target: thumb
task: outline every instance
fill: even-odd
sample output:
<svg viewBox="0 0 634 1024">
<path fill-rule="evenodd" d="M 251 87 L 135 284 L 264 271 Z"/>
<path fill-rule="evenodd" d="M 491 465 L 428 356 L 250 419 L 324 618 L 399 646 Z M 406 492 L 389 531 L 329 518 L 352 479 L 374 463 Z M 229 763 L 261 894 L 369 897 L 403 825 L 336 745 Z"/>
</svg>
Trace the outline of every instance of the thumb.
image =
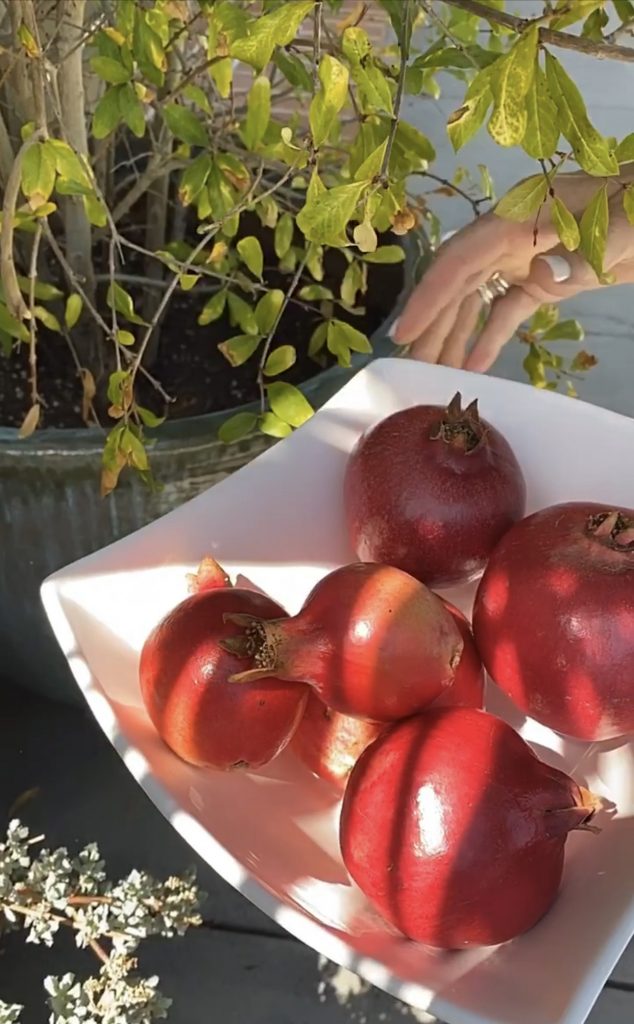
<svg viewBox="0 0 634 1024">
<path fill-rule="evenodd" d="M 521 283 L 524 290 L 541 302 L 557 302 L 585 291 L 600 287 L 600 282 L 594 270 L 583 256 L 576 252 L 570 252 L 562 247 L 558 247 L 536 257 L 532 261 L 528 277 Z"/>
</svg>

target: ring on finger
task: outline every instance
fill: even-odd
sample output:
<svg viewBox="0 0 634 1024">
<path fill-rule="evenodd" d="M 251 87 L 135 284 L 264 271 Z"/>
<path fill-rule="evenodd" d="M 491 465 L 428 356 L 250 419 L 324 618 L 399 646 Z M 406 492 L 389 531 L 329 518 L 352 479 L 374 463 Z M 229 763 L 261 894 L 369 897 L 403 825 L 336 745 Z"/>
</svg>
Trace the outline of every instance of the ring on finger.
<svg viewBox="0 0 634 1024">
<path fill-rule="evenodd" d="M 511 286 L 506 280 L 500 272 L 495 272 L 487 281 L 478 287 L 478 291 L 483 302 L 488 305 L 492 304 L 495 298 L 503 296 L 507 293 Z"/>
</svg>

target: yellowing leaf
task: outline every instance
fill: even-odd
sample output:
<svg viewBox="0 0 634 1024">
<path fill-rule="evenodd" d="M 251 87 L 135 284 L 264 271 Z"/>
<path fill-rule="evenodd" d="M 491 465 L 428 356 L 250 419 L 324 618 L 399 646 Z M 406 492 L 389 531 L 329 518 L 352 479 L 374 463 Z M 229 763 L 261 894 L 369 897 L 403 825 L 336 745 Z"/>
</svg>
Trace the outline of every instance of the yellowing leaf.
<svg viewBox="0 0 634 1024">
<path fill-rule="evenodd" d="M 292 216 L 288 213 L 283 213 L 278 220 L 275 227 L 274 240 L 274 246 L 276 255 L 280 260 L 284 257 L 290 248 L 292 243 L 294 231 L 294 224 Z"/>
<path fill-rule="evenodd" d="M 347 98 L 349 77 L 347 68 L 333 56 L 327 54 L 322 57 L 319 68 L 320 90 L 313 99 L 310 106 L 309 119 L 314 144 L 317 148 L 325 142 L 333 126 L 337 121 L 338 115 L 345 103 Z"/>
<path fill-rule="evenodd" d="M 17 436 L 21 439 L 26 439 L 34 433 L 39 423 L 41 410 L 39 403 L 34 403 L 27 413 L 22 423 Z"/>
<path fill-rule="evenodd" d="M 283 438 L 292 433 L 292 428 L 272 412 L 268 411 L 261 416 L 259 423 L 260 430 L 267 435 L 278 438 Z"/>
<path fill-rule="evenodd" d="M 549 93 L 546 75 L 538 64 L 535 69 L 535 75 L 526 99 L 527 123 L 522 145 L 527 154 L 537 159 L 543 159 L 551 157 L 556 149 L 560 133 L 559 126 L 557 121 L 558 113 L 557 108 Z"/>
<path fill-rule="evenodd" d="M 49 329 L 55 332 L 61 332 L 61 327 L 58 319 L 50 310 L 40 305 L 35 305 L 33 310 L 35 317 Z"/>
<path fill-rule="evenodd" d="M 272 330 L 278 316 L 284 300 L 284 292 L 280 289 L 272 289 L 265 294 L 258 302 L 255 308 L 255 319 L 258 329 L 261 334 L 266 335 Z"/>
<path fill-rule="evenodd" d="M 619 163 L 619 164 L 633 162 L 634 160 L 634 132 L 624 137 L 624 138 L 618 145 L 615 151 L 615 155 Z"/>
<path fill-rule="evenodd" d="M 546 51 L 546 70 L 548 86 L 559 113 L 559 119 L 562 133 L 571 145 L 576 159 L 582 168 L 590 174 L 599 176 L 617 174 L 619 169 L 618 160 L 611 151 L 607 141 L 594 127 L 588 117 L 584 101 L 577 87 L 558 60 Z"/>
<path fill-rule="evenodd" d="M 22 190 L 29 201 L 32 208 L 36 208 L 49 199 L 55 185 L 56 173 L 56 167 L 54 155 L 44 142 L 35 142 L 23 153 L 21 169 L 21 182 Z"/>
<path fill-rule="evenodd" d="M 198 195 L 204 186 L 210 173 L 212 164 L 210 155 L 207 153 L 201 153 L 184 169 L 181 179 L 178 192 L 181 203 L 185 206 L 189 205 Z"/>
<path fill-rule="evenodd" d="M 86 214 L 90 223 L 98 227 L 105 227 L 108 222 L 106 209 L 101 201 L 95 194 L 86 194 L 82 196 L 82 200 Z"/>
<path fill-rule="evenodd" d="M 251 65 L 260 73 L 270 60 L 276 45 L 285 46 L 293 40 L 301 23 L 314 5 L 314 0 L 294 0 L 292 4 L 286 3 L 279 8 L 248 23 L 248 33 L 245 37 L 233 40 L 230 47 L 230 56 Z"/>
<path fill-rule="evenodd" d="M 546 198 L 548 189 L 548 184 L 544 175 L 539 174 L 530 177 L 513 187 L 498 203 L 494 211 L 497 215 L 506 219 L 519 222 L 527 220 L 531 215 L 537 211 Z"/>
<path fill-rule="evenodd" d="M 255 429 L 258 419 L 256 413 L 246 412 L 236 414 L 225 421 L 218 429 L 218 437 L 222 442 L 227 444 L 238 441 L 250 434 Z"/>
<path fill-rule="evenodd" d="M 204 326 L 219 319 L 222 315 L 224 311 L 226 303 L 227 295 L 226 289 L 222 289 L 214 294 L 206 303 L 198 317 L 197 322 L 200 326 Z"/>
<path fill-rule="evenodd" d="M 92 187 L 89 172 L 79 157 L 67 143 L 58 139 L 48 139 L 45 144 L 47 150 L 53 154 L 57 171 L 61 178 L 75 182 L 90 189 Z"/>
<path fill-rule="evenodd" d="M 378 241 L 376 232 L 369 222 L 365 221 L 356 225 L 353 231 L 353 237 L 356 244 L 362 253 L 370 253 L 376 250 Z"/>
<path fill-rule="evenodd" d="M 296 362 L 296 352 L 294 347 L 290 345 L 282 345 L 272 350 L 267 359 L 264 368 L 264 374 L 267 376 L 276 376 L 290 368 Z"/>
<path fill-rule="evenodd" d="M 297 216 L 296 223 L 308 241 L 338 246 L 349 244 L 344 230 L 355 211 L 361 196 L 368 184 L 367 180 L 338 186 L 322 192 L 313 201 L 309 195 L 305 205 Z"/>
<path fill-rule="evenodd" d="M 568 209 L 559 197 L 555 197 L 553 201 L 551 212 L 552 220 L 562 244 L 570 251 L 576 250 L 579 246 L 580 242 L 580 234 L 579 227 L 573 215 Z"/>
<path fill-rule="evenodd" d="M 313 415 L 313 410 L 309 402 L 298 388 L 286 382 L 275 382 L 267 385 L 267 394 L 272 411 L 284 422 L 293 427 L 299 427 Z"/>
<path fill-rule="evenodd" d="M 488 126 L 489 135 L 500 145 L 508 147 L 520 144 L 526 132 L 527 119 L 526 98 L 532 84 L 535 72 L 537 54 L 538 26 L 532 26 L 523 34 L 506 56 L 491 65 L 490 72 L 490 84 L 493 95 L 494 107 Z"/>
<path fill-rule="evenodd" d="M 603 184 L 596 193 L 584 211 L 579 222 L 580 238 L 580 250 L 601 281 L 603 274 L 603 264 L 605 253 L 609 220 L 607 185 Z"/>
<path fill-rule="evenodd" d="M 255 79 L 247 98 L 247 114 L 242 134 L 246 145 L 249 149 L 254 149 L 263 138 L 269 125 L 271 110 L 271 85 L 269 79 L 265 76 L 260 76 Z"/>
<path fill-rule="evenodd" d="M 263 254 L 260 242 L 255 236 L 248 236 L 241 239 L 237 244 L 236 248 L 240 257 L 252 274 L 260 279 L 262 278 L 263 268 Z"/>
<path fill-rule="evenodd" d="M 386 245 L 378 248 L 375 252 L 364 254 L 363 258 L 366 263 L 391 264 L 403 262 L 405 255 L 403 248 L 398 245 Z"/>
<path fill-rule="evenodd" d="M 121 329 L 116 331 L 116 339 L 119 344 L 125 347 L 129 347 L 135 344 L 135 337 L 131 332 L 126 330 Z"/>
<path fill-rule="evenodd" d="M 450 115 L 447 124 L 447 132 L 453 148 L 456 152 L 464 146 L 478 131 L 482 125 L 493 99 L 491 90 L 489 69 L 484 69 L 476 74 L 472 80 L 466 92 L 462 105 Z"/>
<path fill-rule="evenodd" d="M 229 308 L 231 323 L 237 325 L 245 333 L 254 335 L 258 333 L 258 327 L 253 310 L 245 300 L 233 292 L 228 292 L 227 296 L 227 300 Z"/>
<path fill-rule="evenodd" d="M 362 27 L 348 27 L 343 34 L 342 41 L 343 52 L 350 63 L 350 72 L 358 90 L 363 107 L 386 111 L 391 115 L 393 111 L 392 94 L 388 80 L 372 60 L 372 48 L 368 35 Z"/>
<path fill-rule="evenodd" d="M 261 335 L 239 335 L 219 344 L 218 348 L 232 366 L 236 367 L 241 365 L 247 361 L 254 353 L 258 347 L 261 341 Z"/>
</svg>

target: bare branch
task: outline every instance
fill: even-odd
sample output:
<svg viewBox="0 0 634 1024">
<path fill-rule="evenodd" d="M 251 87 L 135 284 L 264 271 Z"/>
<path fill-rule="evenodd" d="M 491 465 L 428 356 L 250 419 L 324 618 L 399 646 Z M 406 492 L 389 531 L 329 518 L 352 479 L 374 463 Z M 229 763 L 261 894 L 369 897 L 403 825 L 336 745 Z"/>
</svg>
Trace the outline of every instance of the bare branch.
<svg viewBox="0 0 634 1024">
<path fill-rule="evenodd" d="M 29 327 L 30 331 L 29 348 L 29 379 L 31 391 L 31 401 L 33 406 L 40 403 L 37 378 L 37 325 L 35 315 L 35 290 L 38 273 L 37 264 L 42 234 L 42 226 L 41 221 L 37 227 L 31 251 L 29 274 L 29 308 L 30 318 Z"/>
<path fill-rule="evenodd" d="M 605 42 L 595 42 L 583 37 L 549 29 L 542 25 L 543 18 L 536 19 L 524 19 L 487 6 L 477 0 L 445 0 L 446 5 L 467 11 L 492 23 L 500 24 L 517 32 L 521 32 L 539 22 L 539 38 L 541 43 L 546 43 L 559 48 L 572 50 L 601 59 L 609 59 L 630 62 L 634 62 L 634 48 L 625 47 Z"/>
<path fill-rule="evenodd" d="M 33 0 L 22 0 L 22 5 L 24 24 L 31 34 L 37 45 L 38 51 L 38 56 L 31 59 L 33 94 L 35 109 L 35 120 L 38 126 L 43 133 L 45 138 L 48 136 L 45 90 L 44 59 L 40 40 L 37 20 Z"/>
<path fill-rule="evenodd" d="M 6 185 L 2 209 L 2 225 L 0 231 L 0 277 L 3 286 L 5 302 L 10 313 L 19 320 L 27 318 L 29 313 L 18 284 L 14 261 L 14 225 L 18 195 L 20 189 L 22 165 L 24 155 L 31 146 L 42 139 L 42 133 L 38 128 L 22 145 L 16 156 Z"/>
<path fill-rule="evenodd" d="M 393 113 L 385 151 L 378 177 L 384 185 L 388 185 L 387 178 L 391 155 L 398 125 L 400 112 L 404 91 L 405 79 L 409 54 L 411 30 L 412 0 L 404 0 L 404 5 L 402 36 L 400 43 L 400 56 L 401 60 Z"/>
</svg>

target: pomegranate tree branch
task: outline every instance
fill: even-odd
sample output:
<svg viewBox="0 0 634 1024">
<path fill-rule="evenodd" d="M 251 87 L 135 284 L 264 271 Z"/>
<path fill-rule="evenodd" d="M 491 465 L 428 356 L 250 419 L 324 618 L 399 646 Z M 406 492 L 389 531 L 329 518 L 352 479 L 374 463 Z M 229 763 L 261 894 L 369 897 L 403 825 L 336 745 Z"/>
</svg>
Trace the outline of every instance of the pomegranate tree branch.
<svg viewBox="0 0 634 1024">
<path fill-rule="evenodd" d="M 38 128 L 22 145 L 17 153 L 6 185 L 2 207 L 2 224 L 0 232 L 0 278 L 3 286 L 5 302 L 10 313 L 17 319 L 22 320 L 28 317 L 29 313 L 18 284 L 14 261 L 14 234 L 16 207 L 20 188 L 23 157 L 28 149 L 43 138 L 42 132 Z"/>
<path fill-rule="evenodd" d="M 432 172 L 426 171 L 413 172 L 418 176 L 429 179 L 436 182 L 444 188 L 450 190 L 456 195 L 462 198 L 470 204 L 475 216 L 480 216 L 480 205 L 491 200 L 486 196 L 475 198 L 471 197 L 466 191 L 455 185 L 447 179 Z"/>
<path fill-rule="evenodd" d="M 388 173 L 391 156 L 399 120 L 400 110 L 404 93 L 405 81 L 410 48 L 412 0 L 404 0 L 404 6 L 401 38 L 400 43 L 400 56 L 401 60 L 391 123 L 386 146 L 378 178 L 386 187 L 388 183 Z"/>
<path fill-rule="evenodd" d="M 492 23 L 500 24 L 517 32 L 522 32 L 536 23 L 539 23 L 539 41 L 559 48 L 572 50 L 601 59 L 609 59 L 630 62 L 634 62 L 634 48 L 625 47 L 606 42 L 595 42 L 586 38 L 547 28 L 543 24 L 543 16 L 536 19 L 525 19 L 490 7 L 476 0 L 444 0 L 448 6 L 466 11 Z"/>
<path fill-rule="evenodd" d="M 29 344 L 29 380 L 31 391 L 31 401 L 33 406 L 37 405 L 40 401 L 39 397 L 37 379 L 37 327 L 35 315 L 35 291 L 38 273 L 37 265 L 43 229 L 41 220 L 36 229 L 31 252 L 29 274 L 29 329 L 30 333 Z"/>
<path fill-rule="evenodd" d="M 296 270 L 292 280 L 283 300 L 274 322 L 266 338 L 259 363 L 257 381 L 260 392 L 260 399 L 261 409 L 264 414 L 266 404 L 264 386 L 264 367 L 276 332 L 282 317 L 299 283 L 307 262 L 308 255 L 307 253 L 300 262 Z"/>
</svg>

